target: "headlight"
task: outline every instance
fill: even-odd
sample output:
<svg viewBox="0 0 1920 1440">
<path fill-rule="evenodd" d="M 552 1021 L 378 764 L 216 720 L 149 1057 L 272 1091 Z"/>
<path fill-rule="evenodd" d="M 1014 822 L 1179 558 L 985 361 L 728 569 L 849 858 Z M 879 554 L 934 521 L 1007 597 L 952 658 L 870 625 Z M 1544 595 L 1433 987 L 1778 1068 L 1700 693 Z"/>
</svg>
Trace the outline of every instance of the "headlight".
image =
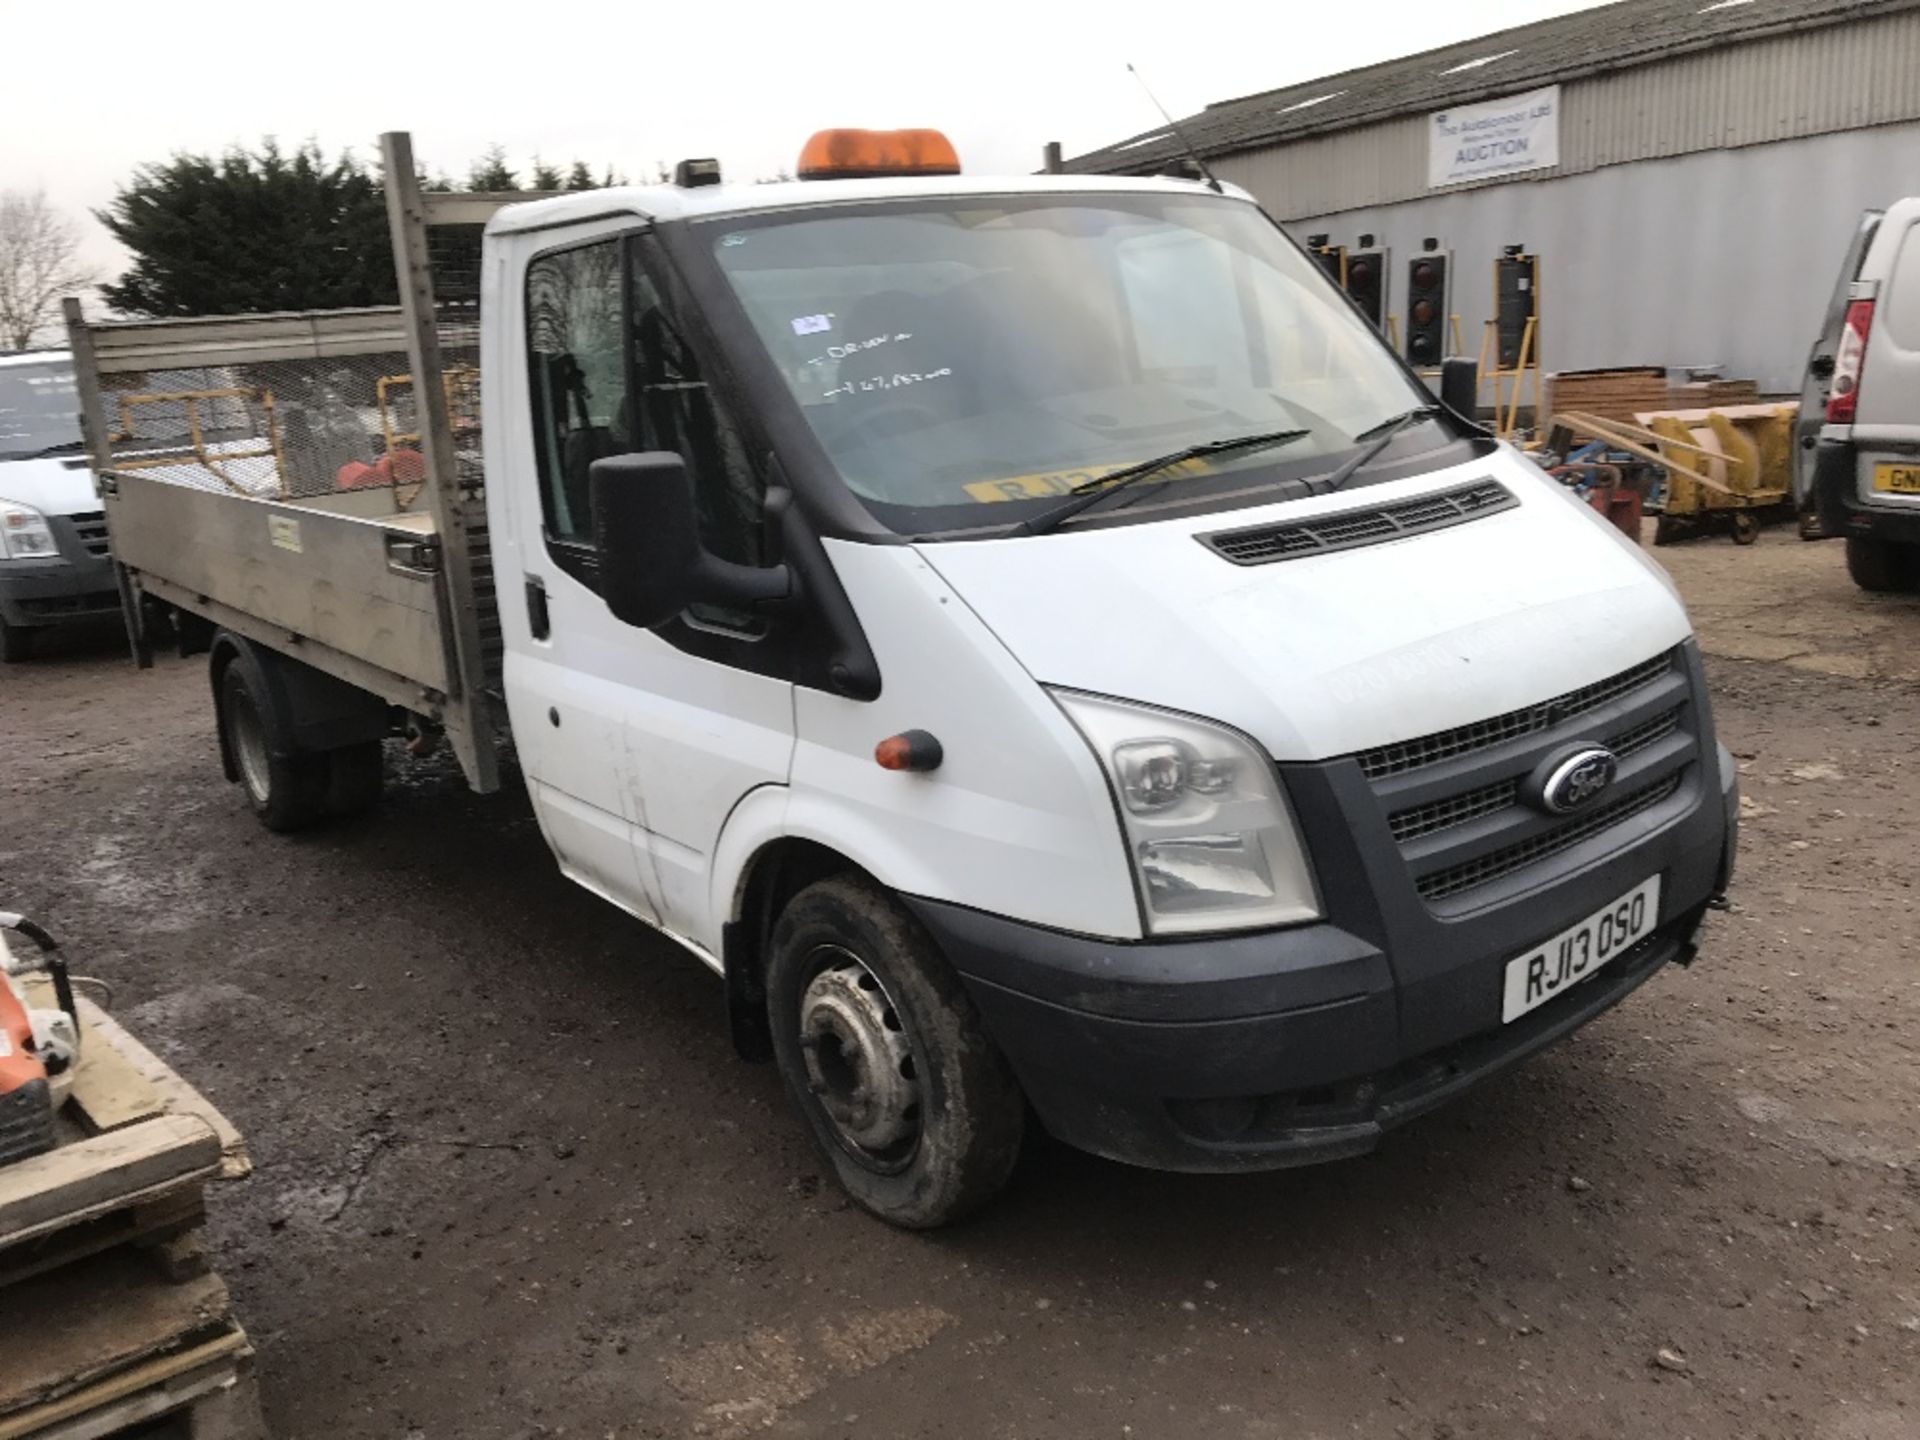
<svg viewBox="0 0 1920 1440">
<path fill-rule="evenodd" d="M 34 509 L 11 501 L 0 500 L 0 559 L 19 559 L 57 556 L 57 545 L 44 517 Z"/>
<path fill-rule="evenodd" d="M 1157 934 L 1265 927 L 1316 919 L 1322 914 L 1307 856 L 1269 758 L 1239 732 L 1191 717 L 1077 693 L 1053 693 L 1100 759 L 1114 793 L 1145 905 L 1147 930 Z"/>
</svg>

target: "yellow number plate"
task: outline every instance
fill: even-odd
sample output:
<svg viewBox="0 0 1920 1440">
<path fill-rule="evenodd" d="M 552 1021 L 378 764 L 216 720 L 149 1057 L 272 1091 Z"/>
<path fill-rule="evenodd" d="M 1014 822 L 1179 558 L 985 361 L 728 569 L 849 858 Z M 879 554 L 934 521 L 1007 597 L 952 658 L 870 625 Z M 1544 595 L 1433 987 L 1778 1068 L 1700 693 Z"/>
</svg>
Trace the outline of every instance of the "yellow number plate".
<svg viewBox="0 0 1920 1440">
<path fill-rule="evenodd" d="M 1873 487 L 1876 491 L 1905 494 L 1920 494 L 1920 465 L 1880 463 L 1875 466 Z"/>
</svg>

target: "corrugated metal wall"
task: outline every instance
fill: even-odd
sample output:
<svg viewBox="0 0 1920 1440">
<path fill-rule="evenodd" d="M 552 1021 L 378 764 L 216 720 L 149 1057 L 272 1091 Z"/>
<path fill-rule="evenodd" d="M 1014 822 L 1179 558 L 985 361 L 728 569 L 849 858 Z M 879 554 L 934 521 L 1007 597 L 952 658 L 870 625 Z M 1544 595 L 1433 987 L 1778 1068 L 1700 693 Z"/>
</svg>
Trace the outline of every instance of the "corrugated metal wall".
<svg viewBox="0 0 1920 1440">
<path fill-rule="evenodd" d="M 1453 311 L 1461 317 L 1465 352 L 1478 354 L 1484 320 L 1492 313 L 1492 263 L 1505 244 L 1522 243 L 1542 258 L 1541 310 L 1544 360 L 1548 370 L 1623 365 L 1722 365 L 1729 375 L 1753 379 L 1776 394 L 1799 390 L 1801 369 L 1858 213 L 1920 192 L 1920 123 L 1906 123 L 1607 167 L 1540 182 L 1448 190 L 1406 203 L 1301 217 L 1286 225 L 1298 237 L 1324 230 L 1343 245 L 1370 231 L 1392 251 L 1390 308 L 1404 320 L 1406 266 L 1429 235 L 1455 253 Z"/>
<path fill-rule="evenodd" d="M 1920 10 L 1711 50 L 1564 86 L 1559 167 L 1449 192 L 1548 182 L 1618 164 L 1920 119 Z M 1424 113 L 1244 154 L 1219 157 L 1213 163 L 1221 178 L 1247 187 L 1283 220 L 1426 197 L 1428 120 Z"/>
</svg>

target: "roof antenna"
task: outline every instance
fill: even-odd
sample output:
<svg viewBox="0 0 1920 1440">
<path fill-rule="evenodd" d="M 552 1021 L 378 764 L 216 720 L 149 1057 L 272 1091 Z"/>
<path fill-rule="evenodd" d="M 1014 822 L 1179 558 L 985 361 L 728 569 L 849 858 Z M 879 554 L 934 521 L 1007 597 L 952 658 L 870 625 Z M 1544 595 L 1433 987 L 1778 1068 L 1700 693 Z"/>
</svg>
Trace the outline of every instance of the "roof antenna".
<svg viewBox="0 0 1920 1440">
<path fill-rule="evenodd" d="M 1147 83 L 1130 61 L 1126 67 L 1161 114 L 1169 127 L 1210 187 L 1217 193 L 1223 193 L 1223 187 L 1192 143 L 1153 93 Z"/>
</svg>

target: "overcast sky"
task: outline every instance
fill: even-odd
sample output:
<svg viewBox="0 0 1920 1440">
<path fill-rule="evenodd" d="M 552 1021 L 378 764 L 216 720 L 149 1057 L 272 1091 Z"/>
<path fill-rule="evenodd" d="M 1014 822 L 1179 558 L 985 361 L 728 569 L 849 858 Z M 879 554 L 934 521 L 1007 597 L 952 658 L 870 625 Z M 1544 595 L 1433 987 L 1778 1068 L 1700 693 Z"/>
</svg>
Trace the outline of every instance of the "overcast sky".
<svg viewBox="0 0 1920 1440">
<path fill-rule="evenodd" d="M 74 216 L 106 203 L 138 164 L 275 136 L 289 144 L 313 137 L 330 152 L 349 145 L 370 161 L 380 130 L 410 128 L 425 166 L 462 178 L 471 158 L 498 140 L 522 171 L 534 155 L 563 165 L 577 157 L 642 178 L 656 161 L 714 154 L 730 175 L 752 177 L 791 168 L 808 133 L 825 126 L 936 126 L 953 138 L 970 173 L 1023 173 L 1038 168 L 1043 143 L 1057 138 L 1072 155 L 1158 126 L 1158 117 L 1124 66 L 1132 60 L 1176 117 L 1225 98 L 1283 86 L 1585 7 L 1595 0 L 1374 0 L 1369 4 L 1179 0 L 1049 4 L 1045 0 L 879 3 L 874 0 L 698 0 L 690 5 L 599 0 L 541 4 L 293 3 L 204 1 L 173 10 L 115 0 L 0 0 L 9 74 L 0 94 L 0 189 L 42 188 Z M 110 270 L 123 259 L 104 231 L 86 218 L 89 256 Z"/>
</svg>

